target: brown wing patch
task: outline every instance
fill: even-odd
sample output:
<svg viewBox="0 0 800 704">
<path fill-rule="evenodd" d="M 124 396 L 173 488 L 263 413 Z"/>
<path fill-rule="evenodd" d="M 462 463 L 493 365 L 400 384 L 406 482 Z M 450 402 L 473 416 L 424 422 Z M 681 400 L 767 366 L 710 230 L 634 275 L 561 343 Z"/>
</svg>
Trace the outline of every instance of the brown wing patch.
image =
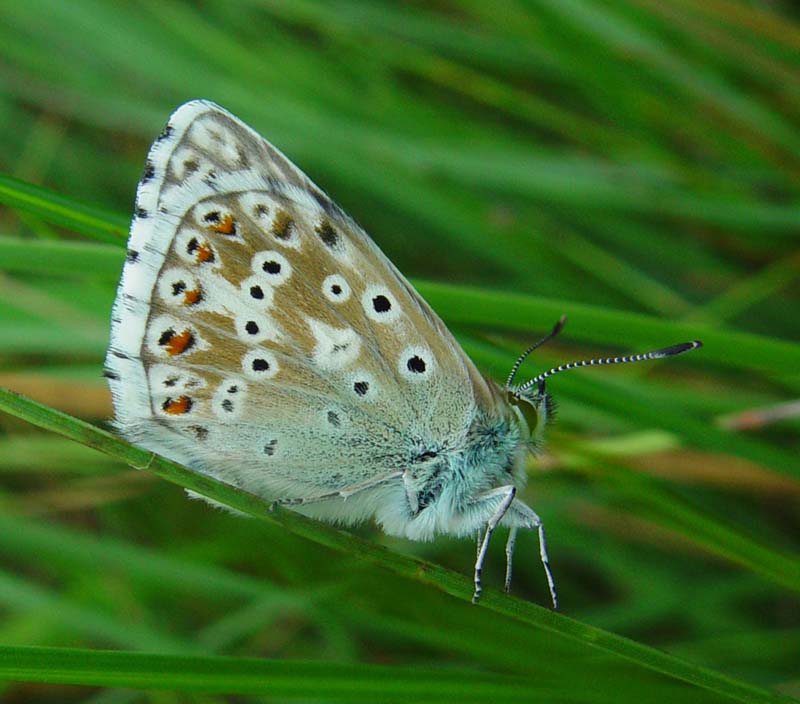
<svg viewBox="0 0 800 704">
<path fill-rule="evenodd" d="M 151 292 L 130 287 L 130 307 L 149 310 L 140 356 L 146 375 L 151 414 L 158 419 L 156 450 L 173 449 L 171 433 L 188 439 L 182 452 L 214 473 L 264 494 L 266 484 L 279 492 L 357 484 L 404 463 L 415 448 L 437 442 L 460 442 L 483 380 L 439 320 L 366 234 L 281 154 L 236 119 L 213 106 L 194 106 L 188 118 L 166 137 L 170 151 L 159 152 L 140 190 L 140 202 L 150 217 L 139 220 L 161 238 L 132 237 L 132 266 L 159 272 Z M 193 454 L 198 443 L 212 444 L 220 452 Z M 147 188 L 158 190 L 156 202 Z"/>
</svg>

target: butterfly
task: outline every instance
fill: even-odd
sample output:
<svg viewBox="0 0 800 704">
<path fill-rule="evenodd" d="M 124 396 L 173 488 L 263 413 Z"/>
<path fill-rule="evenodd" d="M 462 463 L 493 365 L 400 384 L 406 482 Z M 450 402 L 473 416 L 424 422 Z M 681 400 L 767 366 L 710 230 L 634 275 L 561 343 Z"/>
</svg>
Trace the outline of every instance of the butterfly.
<svg viewBox="0 0 800 704">
<path fill-rule="evenodd" d="M 525 463 L 552 411 L 544 380 L 553 374 L 577 366 L 661 358 L 698 347 L 698 341 L 642 355 L 565 364 L 517 386 L 514 377 L 526 355 L 559 332 L 564 320 L 520 357 L 503 387 L 481 374 L 436 314 L 354 220 L 345 213 L 278 150 L 233 115 L 211 102 L 199 100 L 180 105 L 150 149 L 138 189 L 124 268 L 113 308 L 110 346 L 105 365 L 113 398 L 117 431 L 136 444 L 261 497 L 319 519 L 348 524 L 374 519 L 387 534 L 428 541 L 438 535 L 478 536 L 474 600 L 480 597 L 482 568 L 493 531 L 499 524 L 509 528 L 505 589 L 510 587 L 512 554 L 518 529 L 535 529 L 554 608 L 558 603 L 541 519 L 516 496 L 525 484 Z"/>
</svg>

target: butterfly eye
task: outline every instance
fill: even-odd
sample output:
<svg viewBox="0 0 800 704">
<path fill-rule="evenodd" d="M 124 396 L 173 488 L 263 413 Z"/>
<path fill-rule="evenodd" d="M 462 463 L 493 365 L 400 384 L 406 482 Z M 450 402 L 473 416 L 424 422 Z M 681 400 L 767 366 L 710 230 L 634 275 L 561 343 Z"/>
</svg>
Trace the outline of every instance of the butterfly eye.
<svg viewBox="0 0 800 704">
<path fill-rule="evenodd" d="M 546 413 L 539 412 L 546 408 L 546 402 L 543 403 L 537 399 L 531 399 L 510 394 L 509 401 L 512 407 L 516 410 L 518 417 L 521 417 L 527 427 L 529 436 L 533 438 L 539 435 L 546 421 Z"/>
</svg>

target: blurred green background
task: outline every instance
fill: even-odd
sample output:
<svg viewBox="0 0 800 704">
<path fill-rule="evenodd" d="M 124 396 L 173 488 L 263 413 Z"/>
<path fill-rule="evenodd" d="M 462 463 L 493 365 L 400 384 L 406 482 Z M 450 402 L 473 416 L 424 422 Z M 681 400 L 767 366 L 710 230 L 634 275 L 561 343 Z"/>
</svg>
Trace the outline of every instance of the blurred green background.
<svg viewBox="0 0 800 704">
<path fill-rule="evenodd" d="M 800 465 L 798 461 L 800 332 L 800 24 L 794 3 L 739 0 L 580 0 L 385 2 L 247 0 L 238 2 L 0 0 L 0 172 L 0 252 L 0 384 L 101 425 L 110 417 L 110 398 L 101 375 L 111 305 L 124 254 L 124 230 L 147 149 L 175 107 L 190 98 L 211 98 L 239 116 L 281 149 L 357 219 L 443 316 L 485 372 L 503 380 L 516 354 L 565 312 L 571 316 L 564 335 L 525 364 L 524 374 L 587 355 L 626 353 L 700 337 L 707 347 L 686 357 L 647 366 L 573 372 L 549 383 L 561 410 L 543 455 L 531 463 L 526 499 L 544 519 L 564 613 L 741 679 L 800 697 Z M 0 643 L 373 663 L 457 667 L 529 677 L 544 701 L 723 701 L 711 694 L 466 604 L 255 521 L 240 519 L 187 500 L 179 489 L 3 414 L 0 425 Z M 4 701 L 185 702 L 184 695 L 37 685 L 4 685 Z M 367 525 L 361 535 L 469 574 L 475 547 L 468 541 L 440 540 L 424 546 L 387 538 Z M 548 597 L 533 535 L 518 540 L 514 593 L 546 606 Z M 489 589 L 502 585 L 502 537 L 492 548 L 486 578 Z"/>
</svg>

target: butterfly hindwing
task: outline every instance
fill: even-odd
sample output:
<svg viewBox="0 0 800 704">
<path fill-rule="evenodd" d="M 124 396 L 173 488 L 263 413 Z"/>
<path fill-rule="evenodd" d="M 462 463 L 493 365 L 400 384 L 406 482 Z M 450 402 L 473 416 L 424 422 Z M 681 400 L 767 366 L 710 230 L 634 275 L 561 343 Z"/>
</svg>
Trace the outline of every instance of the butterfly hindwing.
<svg viewBox="0 0 800 704">
<path fill-rule="evenodd" d="M 363 483 L 398 469 L 431 444 L 462 436 L 476 406 L 491 397 L 477 371 L 437 317 L 358 225 L 271 145 L 226 111 L 203 100 L 181 106 L 151 149 L 138 193 L 127 258 L 114 309 L 111 347 L 106 361 L 114 397 L 117 426 L 127 437 L 148 448 L 266 497 L 309 496 Z"/>
</svg>

